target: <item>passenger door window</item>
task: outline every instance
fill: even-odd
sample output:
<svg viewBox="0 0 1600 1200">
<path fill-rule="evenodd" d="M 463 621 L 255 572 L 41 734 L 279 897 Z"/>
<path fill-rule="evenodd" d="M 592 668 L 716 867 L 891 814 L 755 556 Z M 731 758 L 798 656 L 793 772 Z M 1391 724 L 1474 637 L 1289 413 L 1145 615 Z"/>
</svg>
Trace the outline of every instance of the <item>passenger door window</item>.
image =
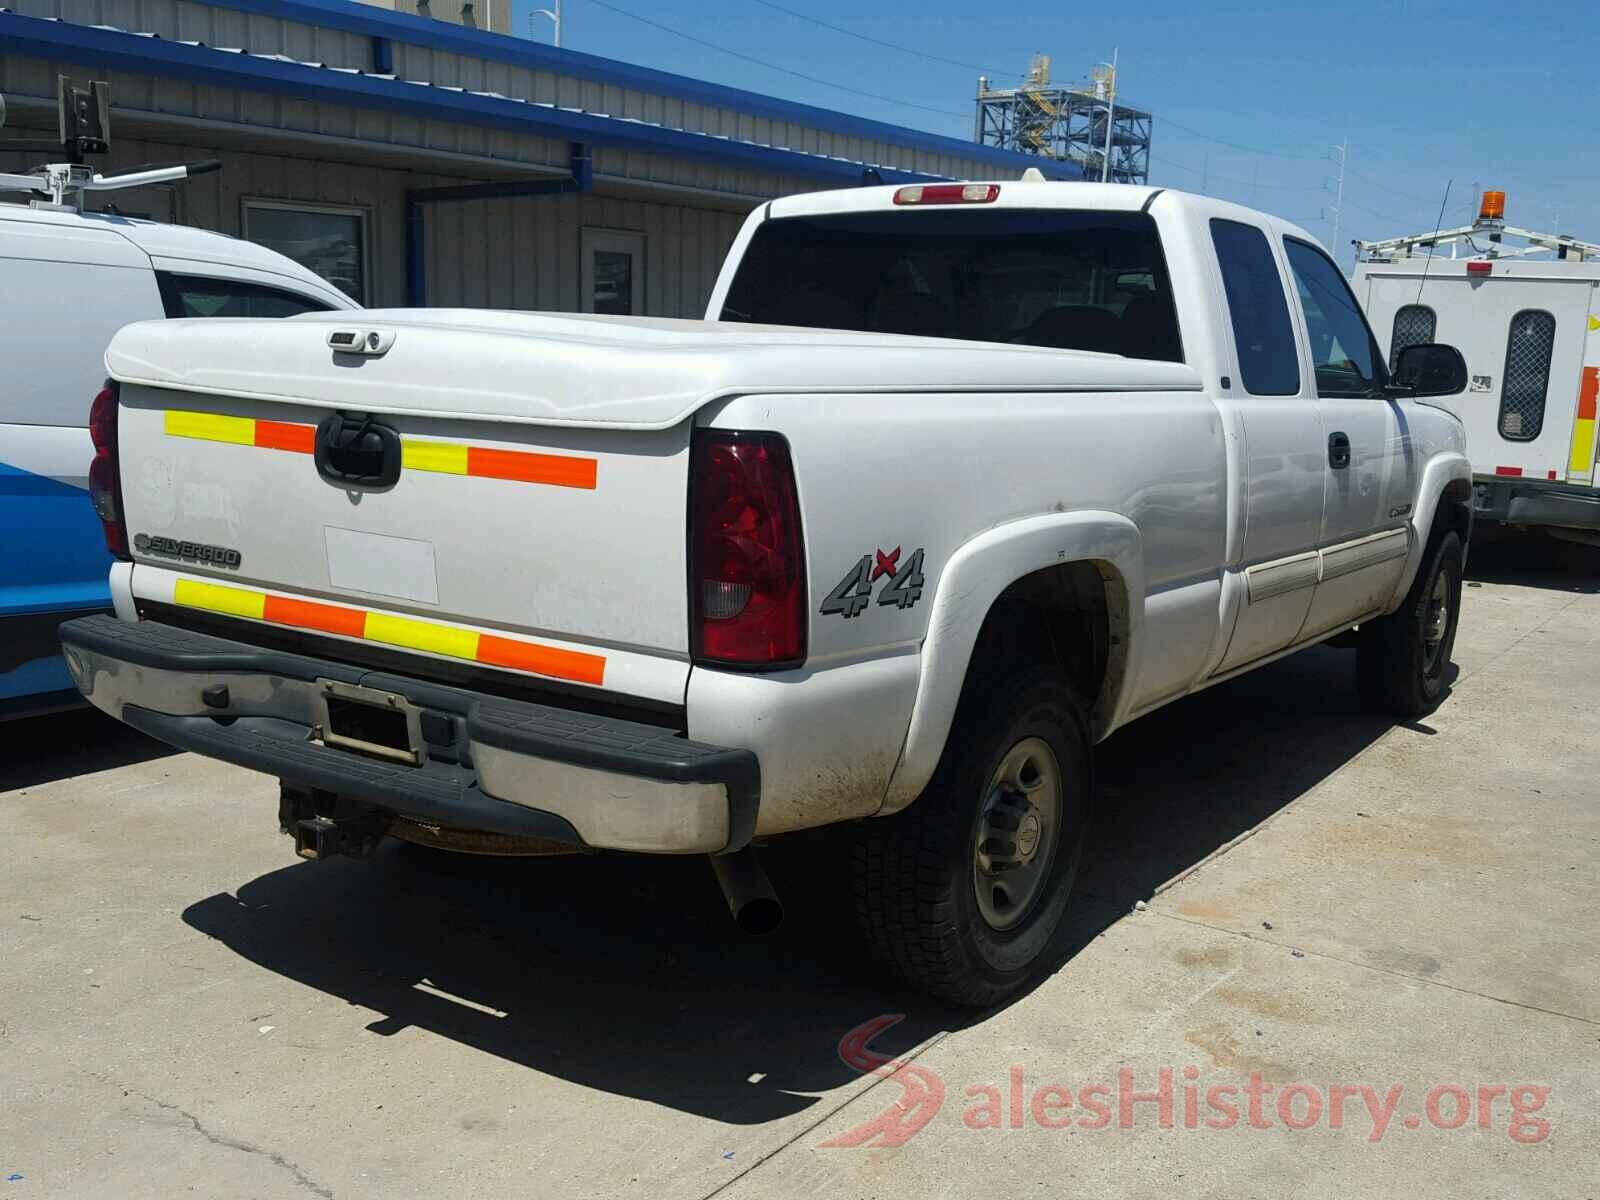
<svg viewBox="0 0 1600 1200">
<path fill-rule="evenodd" d="M 1300 391 L 1300 366 L 1281 275 L 1264 232 L 1254 225 L 1222 219 L 1212 219 L 1211 229 L 1231 318 L 1242 385 L 1249 394 L 1266 396 L 1293 395 Z"/>
<path fill-rule="evenodd" d="M 311 311 L 328 311 L 333 307 L 325 302 L 281 289 L 228 279 L 163 273 L 158 274 L 165 313 L 170 318 L 248 317 L 281 318 Z"/>
<path fill-rule="evenodd" d="M 1321 250 L 1295 239 L 1285 239 L 1285 247 L 1306 321 L 1318 396 L 1323 397 L 1368 397 L 1378 395 L 1388 378 L 1378 348 L 1355 298 L 1340 271 Z"/>
</svg>

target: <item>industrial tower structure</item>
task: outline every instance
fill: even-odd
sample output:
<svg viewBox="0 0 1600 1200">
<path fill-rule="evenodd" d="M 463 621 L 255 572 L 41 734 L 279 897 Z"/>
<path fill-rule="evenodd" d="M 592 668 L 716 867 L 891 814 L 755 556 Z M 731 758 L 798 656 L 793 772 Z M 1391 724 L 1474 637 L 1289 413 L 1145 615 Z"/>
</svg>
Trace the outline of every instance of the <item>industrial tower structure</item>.
<svg viewBox="0 0 1600 1200">
<path fill-rule="evenodd" d="M 974 134 L 976 142 L 1079 164 L 1086 179 L 1139 184 L 1148 183 L 1152 114 L 1124 104 L 1116 95 L 1116 67 L 1097 66 L 1090 81 L 1063 87 L 1050 84 L 1050 56 L 1035 54 L 1025 84 L 1015 89 L 990 89 L 988 77 L 979 77 Z M 1105 170 L 1108 119 L 1110 124 L 1109 171 Z"/>
</svg>

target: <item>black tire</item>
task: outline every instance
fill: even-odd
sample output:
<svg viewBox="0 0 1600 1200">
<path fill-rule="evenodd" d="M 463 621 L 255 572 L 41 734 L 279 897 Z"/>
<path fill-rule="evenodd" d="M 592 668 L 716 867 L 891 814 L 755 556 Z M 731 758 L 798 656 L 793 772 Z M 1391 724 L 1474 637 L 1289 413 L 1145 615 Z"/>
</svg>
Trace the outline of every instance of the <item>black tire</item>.
<svg viewBox="0 0 1600 1200">
<path fill-rule="evenodd" d="M 1459 536 L 1453 529 L 1430 541 L 1416 578 L 1402 605 L 1393 614 L 1362 625 L 1357 645 L 1358 686 L 1365 708 L 1413 721 L 1433 711 L 1442 700 L 1459 618 L 1465 553 Z M 1436 605 L 1441 596 L 1448 606 L 1441 637 L 1433 644 Z"/>
<path fill-rule="evenodd" d="M 863 935 L 876 956 L 907 984 L 940 999 L 982 1008 L 1003 1001 L 1021 990 L 1049 954 L 1062 923 L 1088 829 L 1092 781 L 1090 748 L 1082 704 L 1058 671 L 1040 666 L 993 674 L 964 694 L 938 767 L 925 792 L 902 813 L 861 823 L 852 848 L 854 900 Z M 1039 868 L 1032 901 L 1010 928 L 994 929 L 980 910 L 976 861 L 980 829 L 991 794 L 991 783 L 1011 752 L 1032 738 L 1046 743 L 1059 770 L 1061 801 L 1049 860 Z"/>
</svg>

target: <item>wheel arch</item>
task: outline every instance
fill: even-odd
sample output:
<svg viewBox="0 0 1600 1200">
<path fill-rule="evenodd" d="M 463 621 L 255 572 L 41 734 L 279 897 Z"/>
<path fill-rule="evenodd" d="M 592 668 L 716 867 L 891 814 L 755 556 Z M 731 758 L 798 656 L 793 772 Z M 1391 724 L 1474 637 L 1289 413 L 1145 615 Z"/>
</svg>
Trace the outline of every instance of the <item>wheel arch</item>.
<svg viewBox="0 0 1600 1200">
<path fill-rule="evenodd" d="M 1392 612 L 1405 598 L 1421 565 L 1437 519 L 1441 517 L 1460 533 L 1464 547 L 1469 543 L 1472 519 L 1472 471 L 1470 460 L 1459 452 L 1437 454 L 1424 465 L 1412 517 L 1413 536 L 1404 569 L 1385 611 Z"/>
<path fill-rule="evenodd" d="M 994 635 L 997 617 L 1015 603 L 1035 610 L 1049 645 L 1054 645 L 1069 675 L 1094 693 L 1082 697 L 1090 711 L 1090 738 L 1096 741 L 1125 704 L 1125 688 L 1136 677 L 1144 594 L 1141 538 L 1137 527 L 1127 518 L 1111 512 L 1087 511 L 1043 515 L 1008 523 L 976 535 L 954 553 L 941 573 L 922 649 L 917 692 L 904 746 L 886 791 L 881 815 L 905 809 L 923 790 L 939 762 L 966 682 L 986 639 Z M 1062 617 L 1081 613 L 1085 600 L 1098 603 L 1105 634 L 1104 653 L 1090 653 L 1090 664 L 1071 654 L 1078 644 L 1064 644 Z M 1099 582 L 1097 594 L 1089 581 Z"/>
</svg>

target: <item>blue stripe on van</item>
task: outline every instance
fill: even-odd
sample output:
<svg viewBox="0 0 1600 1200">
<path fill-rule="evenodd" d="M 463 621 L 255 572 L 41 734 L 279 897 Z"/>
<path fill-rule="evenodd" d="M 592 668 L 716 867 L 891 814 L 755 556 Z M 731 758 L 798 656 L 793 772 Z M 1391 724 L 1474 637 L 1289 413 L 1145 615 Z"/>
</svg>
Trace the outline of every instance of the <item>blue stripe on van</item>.
<svg viewBox="0 0 1600 1200">
<path fill-rule="evenodd" d="M 0 462 L 0 527 L 7 531 L 0 555 L 0 617 L 29 613 L 78 610 L 110 606 L 108 574 L 112 560 L 105 548 L 102 531 L 85 490 Z"/>
<path fill-rule="evenodd" d="M 0 700 L 41 695 L 73 686 L 59 652 L 39 656 L 35 614 L 68 614 L 111 607 L 108 579 L 111 557 L 105 549 L 102 531 L 85 490 L 0 462 L 0 549 L 0 692 Z"/>
</svg>

